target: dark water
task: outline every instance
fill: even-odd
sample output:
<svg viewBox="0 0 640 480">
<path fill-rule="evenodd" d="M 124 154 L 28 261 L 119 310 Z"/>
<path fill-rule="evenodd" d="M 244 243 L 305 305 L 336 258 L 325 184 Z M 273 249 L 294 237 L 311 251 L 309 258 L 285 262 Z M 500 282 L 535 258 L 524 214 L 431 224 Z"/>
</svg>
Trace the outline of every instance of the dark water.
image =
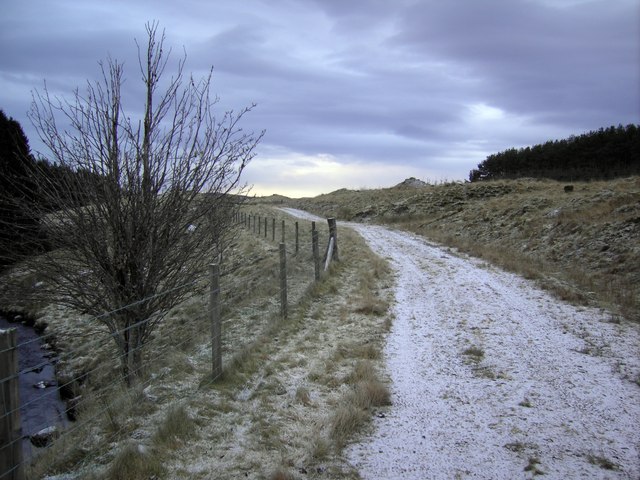
<svg viewBox="0 0 640 480">
<path fill-rule="evenodd" d="M 50 351 L 42 348 L 43 342 L 33 328 L 17 322 L 10 322 L 0 315 L 0 329 L 16 328 L 18 336 L 18 354 L 20 374 L 19 381 L 20 408 L 23 440 L 23 449 L 25 458 L 29 458 L 40 450 L 29 442 L 29 436 L 41 430 L 51 426 L 63 427 L 67 422 L 65 415 L 65 407 L 59 396 L 54 368 L 55 358 L 47 358 L 51 355 Z"/>
</svg>

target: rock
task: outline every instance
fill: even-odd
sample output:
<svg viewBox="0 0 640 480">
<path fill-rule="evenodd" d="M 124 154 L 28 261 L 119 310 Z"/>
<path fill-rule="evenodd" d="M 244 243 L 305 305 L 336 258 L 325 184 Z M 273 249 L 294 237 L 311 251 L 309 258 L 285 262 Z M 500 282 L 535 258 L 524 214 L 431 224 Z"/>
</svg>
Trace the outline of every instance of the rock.
<svg viewBox="0 0 640 480">
<path fill-rule="evenodd" d="M 44 389 L 58 385 L 53 381 L 46 381 L 42 380 L 44 381 L 40 381 L 33 385 L 34 388 L 40 389 Z"/>
<path fill-rule="evenodd" d="M 146 386 L 148 387 L 144 388 L 142 392 L 145 398 L 149 401 L 155 404 L 158 400 L 158 396 L 151 393 L 151 386 Z"/>
<path fill-rule="evenodd" d="M 36 321 L 34 325 L 34 329 L 38 334 L 42 334 L 46 329 L 48 325 L 46 321 L 40 319 Z"/>
<path fill-rule="evenodd" d="M 37 432 L 29 437 L 31 443 L 38 448 L 42 448 L 47 446 L 54 440 L 60 436 L 60 433 L 57 427 L 51 426 Z"/>
<path fill-rule="evenodd" d="M 572 185 L 565 185 L 564 187 L 564 191 L 565 193 L 569 193 L 574 191 L 574 186 Z"/>
<path fill-rule="evenodd" d="M 395 186 L 398 187 L 402 187 L 419 188 L 426 187 L 428 184 L 421 180 L 415 178 L 415 177 L 411 177 L 406 179 L 402 182 Z"/>
<path fill-rule="evenodd" d="M 71 398 L 65 400 L 65 411 L 67 418 L 71 421 L 75 421 L 77 418 L 77 409 L 82 399 L 82 395 L 78 395 L 78 396 Z"/>
</svg>

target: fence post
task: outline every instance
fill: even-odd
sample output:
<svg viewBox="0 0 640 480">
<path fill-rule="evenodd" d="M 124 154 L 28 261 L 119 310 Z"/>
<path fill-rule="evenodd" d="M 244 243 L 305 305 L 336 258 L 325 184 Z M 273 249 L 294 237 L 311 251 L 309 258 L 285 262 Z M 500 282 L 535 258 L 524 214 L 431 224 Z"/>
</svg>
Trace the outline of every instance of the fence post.
<svg viewBox="0 0 640 480">
<path fill-rule="evenodd" d="M 312 243 L 313 257 L 314 265 L 315 279 L 316 281 L 320 280 L 320 263 L 319 248 L 318 231 L 313 229 L 312 234 Z"/>
<path fill-rule="evenodd" d="M 265 217 L 264 222 L 264 238 L 267 238 L 268 228 L 268 218 Z"/>
<path fill-rule="evenodd" d="M 258 214 L 258 233 L 259 237 L 261 235 L 261 231 L 262 221 L 260 216 Z"/>
<path fill-rule="evenodd" d="M 282 220 L 282 232 L 281 239 L 282 243 L 285 243 L 285 220 Z"/>
<path fill-rule="evenodd" d="M 276 225 L 276 221 L 274 217 L 272 220 L 272 241 L 275 241 L 275 235 Z"/>
<path fill-rule="evenodd" d="M 281 315 L 283 319 L 286 319 L 288 315 L 287 300 L 287 284 L 286 261 L 286 249 L 284 243 L 280 243 L 279 249 L 280 251 L 280 271 L 281 311 Z"/>
<path fill-rule="evenodd" d="M 18 375 L 19 371 L 17 345 L 17 330 L 13 328 L 8 330 L 0 330 L 0 383 L 1 402 L 0 409 L 0 445 L 0 478 L 10 480 L 23 480 L 24 476 L 23 467 L 21 424 L 19 404 L 19 386 Z"/>
<path fill-rule="evenodd" d="M 330 237 L 329 243 L 327 251 L 327 255 L 325 261 L 324 270 L 327 271 L 332 260 L 332 258 L 334 250 L 335 243 L 334 241 L 334 237 Z"/>
<path fill-rule="evenodd" d="M 295 254 L 297 255 L 299 252 L 299 225 L 297 221 L 295 223 Z"/>
<path fill-rule="evenodd" d="M 339 261 L 338 248 L 337 229 L 336 218 L 327 218 L 328 223 L 330 232 L 330 240 L 332 239 L 333 243 L 330 242 L 330 247 L 329 247 L 332 251 L 327 250 L 327 257 L 332 257 L 334 261 Z"/>
<path fill-rule="evenodd" d="M 212 350 L 212 375 L 214 381 L 222 375 L 221 335 L 220 301 L 219 264 L 210 264 L 210 279 L 211 283 L 210 290 L 210 311 Z"/>
</svg>

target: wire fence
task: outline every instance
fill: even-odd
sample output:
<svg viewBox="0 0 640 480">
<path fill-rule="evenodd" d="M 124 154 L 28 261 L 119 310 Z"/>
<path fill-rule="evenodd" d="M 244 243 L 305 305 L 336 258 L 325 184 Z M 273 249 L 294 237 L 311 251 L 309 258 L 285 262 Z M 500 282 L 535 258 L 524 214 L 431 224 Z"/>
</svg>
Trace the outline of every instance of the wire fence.
<svg viewBox="0 0 640 480">
<path fill-rule="evenodd" d="M 25 468 L 50 448 L 75 439 L 76 432 L 100 429 L 115 438 L 132 427 L 118 420 L 119 403 L 135 394 L 154 398 L 153 388 L 160 390 L 176 352 L 194 352 L 201 357 L 211 356 L 211 373 L 208 381 L 214 382 L 222 376 L 225 366 L 236 353 L 244 350 L 280 318 L 287 317 L 289 305 L 295 305 L 311 285 L 320 278 L 319 238 L 329 246 L 331 238 L 337 253 L 337 234 L 334 226 L 301 220 L 296 222 L 283 212 L 274 210 L 272 215 L 246 209 L 235 215 L 235 236 L 252 236 L 254 247 L 224 259 L 221 265 L 212 265 L 208 273 L 184 284 L 101 314 L 82 319 L 82 327 L 72 333 L 53 330 L 39 337 L 19 342 L 15 329 L 0 330 L 0 479 L 25 479 Z M 165 312 L 111 330 L 105 329 L 105 320 L 163 295 L 171 295 L 178 290 L 194 291 L 193 295 L 170 312 Z M 29 365 L 20 362 L 19 353 L 34 342 L 58 343 L 60 334 L 72 335 L 74 340 L 65 345 L 57 358 L 41 358 Z M 19 400 L 20 380 L 55 363 L 56 379 L 30 391 L 27 399 Z M 157 321 L 161 316 L 165 319 L 156 326 L 146 342 L 135 345 L 124 351 L 115 343 L 114 338 L 132 336 L 139 329 Z M 56 404 L 54 417 L 32 419 L 27 425 L 21 421 L 21 413 L 38 410 L 44 402 Z M 134 390 L 125 387 L 121 367 L 135 356 L 141 358 L 127 373 L 137 379 Z M 86 455 L 65 466 L 70 470 L 85 461 Z M 203 286 L 209 290 L 208 299 L 199 293 Z M 185 396 L 193 395 L 196 391 L 192 388 L 181 393 Z M 326 247 L 325 256 L 331 258 L 332 250 Z M 255 248 L 255 242 L 261 242 L 260 248 Z"/>
</svg>

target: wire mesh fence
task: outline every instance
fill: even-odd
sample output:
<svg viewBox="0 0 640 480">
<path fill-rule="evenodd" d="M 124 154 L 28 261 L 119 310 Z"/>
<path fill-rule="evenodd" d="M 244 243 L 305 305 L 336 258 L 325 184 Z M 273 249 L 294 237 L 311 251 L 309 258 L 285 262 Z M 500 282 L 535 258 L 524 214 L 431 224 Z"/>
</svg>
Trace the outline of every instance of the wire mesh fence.
<svg viewBox="0 0 640 480">
<path fill-rule="evenodd" d="M 213 262 L 208 274 L 176 287 L 194 292 L 171 312 L 162 312 L 162 320 L 145 342 L 124 351 L 113 341 L 159 319 L 155 316 L 139 320 L 115 331 L 106 329 L 102 320 L 171 291 L 162 292 L 96 316 L 83 318 L 73 341 L 55 356 L 29 365 L 18 365 L 19 353 L 29 344 L 37 342 L 56 343 L 60 331 L 53 330 L 19 344 L 14 330 L 0 330 L 0 389 L 2 405 L 0 409 L 0 479 L 25 479 L 25 468 L 55 446 L 93 435 L 120 437 L 132 427 L 118 419 L 119 402 L 135 402 L 139 395 L 148 400 L 162 393 L 162 382 L 166 382 L 172 361 L 184 361 L 185 357 L 208 358 L 212 369 L 206 381 L 214 382 L 222 376 L 226 365 L 237 352 L 244 350 L 288 312 L 288 305 L 295 305 L 319 277 L 320 245 L 327 244 L 337 234 L 328 225 L 304 220 L 292 221 L 290 216 L 276 209 L 269 214 L 247 208 L 237 214 L 235 236 L 253 238 L 247 247 L 224 259 L 219 265 Z M 18 380 L 33 372 L 53 364 L 56 370 L 56 378 L 29 392 L 28 398 L 20 402 Z M 40 408 L 41 400 L 54 398 L 60 403 L 55 418 L 41 418 L 28 424 L 21 423 L 21 413 Z M 121 367 L 130 355 L 141 358 L 132 372 L 137 380 L 134 389 L 124 385 Z M 67 461 L 64 468 L 71 470 L 91 456 L 91 445 L 84 445 L 71 461 Z M 184 388 L 180 394 L 186 397 L 195 393 L 194 388 Z M 184 352 L 183 360 L 176 360 L 177 352 Z"/>
</svg>

